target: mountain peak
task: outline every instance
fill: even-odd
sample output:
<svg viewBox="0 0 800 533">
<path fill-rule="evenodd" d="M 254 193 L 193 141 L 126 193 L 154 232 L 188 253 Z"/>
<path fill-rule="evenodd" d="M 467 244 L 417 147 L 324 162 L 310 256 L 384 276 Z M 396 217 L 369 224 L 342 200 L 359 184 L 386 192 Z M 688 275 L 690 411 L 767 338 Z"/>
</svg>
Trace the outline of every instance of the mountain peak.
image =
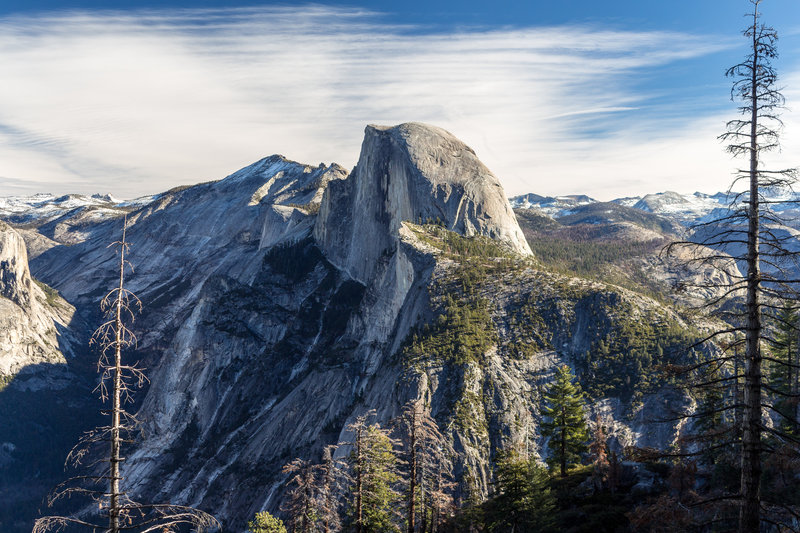
<svg viewBox="0 0 800 533">
<path fill-rule="evenodd" d="M 363 281 L 371 277 L 378 259 L 396 247 L 397 237 L 402 222 L 437 221 L 448 229 L 467 236 L 479 234 L 496 239 L 517 253 L 528 255 L 532 254 L 499 181 L 480 161 L 473 150 L 446 130 L 421 123 L 405 123 L 395 126 L 367 125 L 358 163 L 348 178 L 330 185 L 325 194 L 315 228 L 315 237 L 332 261 L 358 279 Z"/>
</svg>

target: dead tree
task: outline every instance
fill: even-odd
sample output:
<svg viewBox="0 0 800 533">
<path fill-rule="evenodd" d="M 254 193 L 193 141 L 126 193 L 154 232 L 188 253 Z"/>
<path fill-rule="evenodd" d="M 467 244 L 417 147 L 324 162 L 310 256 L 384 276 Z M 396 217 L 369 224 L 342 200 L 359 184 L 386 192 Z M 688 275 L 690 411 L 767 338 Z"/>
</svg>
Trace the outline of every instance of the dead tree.
<svg viewBox="0 0 800 533">
<path fill-rule="evenodd" d="M 119 284 L 102 299 L 101 308 L 107 320 L 94 332 L 90 343 L 98 345 L 100 352 L 97 366 L 100 380 L 95 392 L 99 392 L 102 402 L 111 400 L 111 409 L 102 413 L 110 417 L 110 425 L 96 428 L 86 433 L 68 455 L 67 465 L 87 469 L 86 474 L 73 476 L 56 487 L 47 499 L 50 506 L 60 499 L 81 495 L 92 499 L 94 505 L 70 516 L 45 516 L 35 522 L 33 533 L 56 531 L 69 526 L 80 526 L 93 532 L 120 533 L 127 530 L 140 533 L 177 531 L 188 526 L 200 531 L 220 527 L 215 518 L 205 512 L 186 506 L 170 504 L 148 504 L 134 501 L 122 487 L 123 477 L 121 467 L 125 460 L 122 450 L 123 445 L 133 443 L 138 425 L 135 415 L 126 410 L 125 405 L 133 402 L 132 391 L 143 386 L 148 379 L 138 363 L 128 364 L 123 362 L 123 350 L 136 345 L 136 337 L 130 326 L 134 321 L 136 312 L 141 311 L 141 301 L 125 287 L 125 268 L 132 269 L 131 264 L 125 259 L 130 244 L 126 241 L 127 220 L 125 216 L 121 241 L 114 242 L 108 247 L 116 247 L 119 254 Z M 92 459 L 104 446 L 107 451 L 99 459 Z"/>
<path fill-rule="evenodd" d="M 310 533 L 314 528 L 316 519 L 315 504 L 315 495 L 317 483 L 316 474 L 317 465 L 313 465 L 308 461 L 297 458 L 282 468 L 283 473 L 294 474 L 289 481 L 293 486 L 287 495 L 288 497 L 281 510 L 288 512 L 290 519 L 290 526 L 293 533 Z"/>
<path fill-rule="evenodd" d="M 765 401 L 762 362 L 771 359 L 768 347 L 776 341 L 764 324 L 764 314 L 779 308 L 785 298 L 797 299 L 797 273 L 800 269 L 797 256 L 787 244 L 793 237 L 779 231 L 782 221 L 772 208 L 777 191 L 790 191 L 796 177 L 795 169 L 770 170 L 763 167 L 763 154 L 779 148 L 779 133 L 782 127 L 779 114 L 785 100 L 776 85 L 777 75 L 771 63 L 777 56 L 775 30 L 761 23 L 759 9 L 762 0 L 750 0 L 754 10 L 748 16 L 751 22 L 743 33 L 748 39 L 749 53 L 743 61 L 728 69 L 727 76 L 734 79 L 730 97 L 739 104 L 740 118 L 728 122 L 726 132 L 720 136 L 733 156 L 746 158 L 748 167 L 737 171 L 729 193 L 731 201 L 726 214 L 711 221 L 697 224 L 689 241 L 670 245 L 669 252 L 678 247 L 693 250 L 688 263 L 721 266 L 730 265 L 733 260 L 741 269 L 741 274 L 730 274 L 729 281 L 720 285 L 716 281 L 700 286 L 719 289 L 717 295 L 708 302 L 708 307 L 729 325 L 715 330 L 706 338 L 725 341 L 733 351 L 709 358 L 689 368 L 695 377 L 691 385 L 701 389 L 735 387 L 743 377 L 741 398 L 729 393 L 729 400 L 722 410 L 737 412 L 738 426 L 727 442 L 717 446 L 734 444 L 738 448 L 741 473 L 738 493 L 721 496 L 739 501 L 739 532 L 758 531 L 762 520 L 760 483 L 764 448 L 763 433 L 775 431 L 763 422 L 762 409 L 772 407 Z M 742 181 L 747 185 L 745 192 L 733 193 Z M 739 346 L 743 346 L 743 366 L 738 359 Z M 716 413 L 694 413 L 693 418 Z"/>
<path fill-rule="evenodd" d="M 328 533 L 341 530 L 341 521 L 339 513 L 339 495 L 342 485 L 347 479 L 342 462 L 333 457 L 337 446 L 329 445 L 324 448 L 322 460 L 318 470 L 319 480 L 318 509 L 318 516 L 321 523 L 323 533 Z"/>
<path fill-rule="evenodd" d="M 288 483 L 293 486 L 287 493 L 287 498 L 280 508 L 289 514 L 289 523 L 293 532 L 302 533 L 317 531 L 328 533 L 341 530 L 341 522 L 338 511 L 343 484 L 349 480 L 343 461 L 334 458 L 335 446 L 326 446 L 323 451 L 322 463 L 313 464 L 309 461 L 297 458 L 282 468 L 284 473 L 292 474 Z"/>
<path fill-rule="evenodd" d="M 448 453 L 449 446 L 430 413 L 426 411 L 421 400 L 412 400 L 406 404 L 398 421 L 406 453 L 406 464 L 408 478 L 407 499 L 407 533 L 414 533 L 418 530 L 417 525 L 418 508 L 421 500 L 423 506 L 421 531 L 426 531 L 426 527 L 437 527 L 441 519 L 452 506 L 452 453 Z"/>
</svg>

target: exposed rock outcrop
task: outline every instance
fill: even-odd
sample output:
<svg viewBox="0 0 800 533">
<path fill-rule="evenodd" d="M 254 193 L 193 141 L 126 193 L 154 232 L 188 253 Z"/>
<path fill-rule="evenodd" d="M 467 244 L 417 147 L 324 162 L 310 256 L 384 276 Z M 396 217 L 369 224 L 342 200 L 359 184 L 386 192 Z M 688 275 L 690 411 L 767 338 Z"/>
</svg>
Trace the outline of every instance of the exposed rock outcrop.
<svg viewBox="0 0 800 533">
<path fill-rule="evenodd" d="M 330 261 L 360 281 L 366 282 L 373 276 L 380 257 L 394 253 L 398 232 L 403 221 L 441 223 L 448 229 L 467 236 L 478 234 L 488 236 L 503 243 L 516 253 L 530 255 L 530 250 L 499 181 L 479 160 L 473 150 L 445 130 L 420 123 L 407 123 L 395 127 L 367 126 L 359 160 L 348 179 L 331 185 L 324 196 L 314 231 L 315 239 Z"/>
<path fill-rule="evenodd" d="M 15 381 L 15 386 L 30 388 L 55 387 L 64 385 L 63 377 L 66 370 L 66 355 L 70 354 L 74 338 L 67 330 L 75 309 L 57 295 L 53 290 L 35 283 L 30 274 L 25 244 L 22 238 L 13 228 L 0 221 L 0 389 L 21 373 L 29 375 Z"/>
</svg>

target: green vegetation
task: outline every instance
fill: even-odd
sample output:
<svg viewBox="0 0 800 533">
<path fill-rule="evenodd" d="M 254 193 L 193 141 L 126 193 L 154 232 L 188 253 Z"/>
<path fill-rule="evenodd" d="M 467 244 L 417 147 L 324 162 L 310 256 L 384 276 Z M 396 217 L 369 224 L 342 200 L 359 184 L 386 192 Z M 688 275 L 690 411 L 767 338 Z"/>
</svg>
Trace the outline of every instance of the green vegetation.
<svg viewBox="0 0 800 533">
<path fill-rule="evenodd" d="M 351 522 L 355 529 L 364 533 L 382 533 L 399 531 L 396 521 L 397 512 L 402 500 L 401 494 L 395 487 L 401 480 L 397 470 L 397 458 L 394 452 L 394 441 L 390 439 L 386 431 L 376 424 L 366 425 L 361 419 L 354 428 L 356 439 L 350 458 L 352 470 L 352 484 L 349 492 L 351 496 L 349 512 Z"/>
<path fill-rule="evenodd" d="M 304 212 L 309 215 L 315 215 L 319 212 L 321 205 L 320 203 L 310 203 L 304 204 L 292 203 L 288 203 L 287 206 L 295 208 L 300 210 Z"/>
<path fill-rule="evenodd" d="M 455 298 L 450 294 L 446 294 L 444 304 L 444 311 L 433 324 L 427 324 L 412 333 L 401 353 L 402 360 L 410 364 L 448 363 L 460 365 L 481 361 L 484 354 L 498 340 L 488 309 L 488 302 L 481 300 L 473 301 Z"/>
<path fill-rule="evenodd" d="M 550 479 L 549 487 L 556 500 L 556 530 L 560 533 L 617 533 L 630 531 L 628 515 L 640 502 L 642 497 L 636 498 L 630 494 L 630 487 L 604 487 L 587 491 L 586 484 L 589 478 L 595 475 L 595 469 L 591 466 L 582 466 L 572 470 L 564 477 L 557 476 Z"/>
<path fill-rule="evenodd" d="M 512 451 L 498 453 L 495 465 L 495 480 L 493 486 L 493 495 L 482 507 L 481 517 L 486 526 L 486 531 L 491 532 L 526 531 L 537 532 L 554 531 L 556 502 L 548 486 L 549 478 L 546 470 L 532 457 L 525 459 Z"/>
<path fill-rule="evenodd" d="M 436 224 L 428 224 L 420 225 L 408 224 L 420 240 L 442 251 L 448 256 L 456 258 L 462 257 L 477 258 L 489 258 L 512 257 L 512 253 L 491 238 L 480 235 L 467 237 Z"/>
<path fill-rule="evenodd" d="M 0 375 L 0 392 L 2 392 L 13 380 L 14 376 Z"/>
<path fill-rule="evenodd" d="M 625 260 L 652 254 L 657 247 L 653 242 L 599 241 L 575 241 L 549 236 L 533 236 L 528 238 L 528 242 L 535 256 L 544 266 L 553 271 L 592 278 L 605 279 L 606 266 L 619 263 Z"/>
<path fill-rule="evenodd" d="M 61 300 L 60 294 L 54 289 L 48 285 L 42 282 L 37 279 L 33 278 L 33 281 L 44 291 L 46 298 L 46 304 L 52 307 L 58 305 Z"/>
<path fill-rule="evenodd" d="M 517 359 L 529 359 L 542 350 L 552 348 L 548 326 L 540 311 L 535 298 L 530 294 L 527 300 L 519 307 L 508 313 L 509 321 L 507 334 L 502 344 L 504 351 L 510 356 Z"/>
<path fill-rule="evenodd" d="M 572 209 L 572 214 L 559 218 L 558 222 L 564 225 L 591 224 L 607 224 L 625 222 L 632 223 L 643 228 L 662 233 L 673 233 L 675 229 L 675 224 L 663 217 L 626 206 L 610 202 L 597 202 Z"/>
<path fill-rule="evenodd" d="M 269 512 L 263 511 L 256 513 L 253 521 L 249 521 L 247 525 L 248 533 L 288 533 L 283 521 L 273 516 Z"/>
<path fill-rule="evenodd" d="M 701 335 L 681 325 L 674 320 L 654 311 L 648 311 L 637 317 L 630 303 L 622 301 L 616 306 L 613 319 L 606 332 L 593 343 L 592 347 L 581 361 L 576 362 L 576 368 L 580 371 L 582 383 L 593 398 L 612 396 L 637 400 L 644 394 L 664 384 L 665 376 L 658 370 L 662 365 L 685 360 L 689 354 L 690 348 Z"/>
<path fill-rule="evenodd" d="M 572 466 L 580 463 L 582 454 L 588 450 L 587 444 L 589 437 L 584 410 L 585 406 L 584 395 L 579 385 L 573 383 L 574 377 L 568 366 L 563 365 L 556 372 L 555 380 L 547 389 L 544 396 L 545 403 L 542 407 L 542 414 L 544 418 L 541 425 L 541 433 L 543 437 L 549 438 L 548 445 L 551 454 L 547 462 L 552 470 L 559 469 L 561 477 L 565 477 L 568 469 Z"/>
</svg>

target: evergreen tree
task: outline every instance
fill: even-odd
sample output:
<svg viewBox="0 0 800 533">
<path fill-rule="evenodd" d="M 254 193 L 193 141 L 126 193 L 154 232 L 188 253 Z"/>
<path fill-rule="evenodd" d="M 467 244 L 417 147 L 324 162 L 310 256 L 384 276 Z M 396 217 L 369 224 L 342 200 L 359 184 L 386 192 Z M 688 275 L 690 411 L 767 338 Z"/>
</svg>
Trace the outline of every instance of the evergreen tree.
<svg viewBox="0 0 800 533">
<path fill-rule="evenodd" d="M 495 467 L 494 494 L 484 506 L 484 520 L 488 532 L 513 532 L 522 533 L 543 532 L 551 530 L 554 524 L 555 500 L 548 486 L 549 477 L 545 468 L 537 464 L 534 458 L 522 459 L 516 451 L 498 453 Z"/>
<path fill-rule="evenodd" d="M 729 380 L 722 372 L 721 365 L 712 365 L 704 373 L 705 382 L 699 387 L 698 404 L 694 420 L 693 435 L 683 439 L 686 443 L 700 445 L 697 453 L 700 463 L 710 468 L 725 461 L 733 463 L 733 447 L 731 443 L 736 429 L 731 423 L 730 416 L 726 417 L 728 406 L 725 401 L 726 388 L 729 384 Z"/>
<path fill-rule="evenodd" d="M 388 432 L 377 424 L 366 424 L 368 415 L 363 415 L 348 427 L 354 435 L 353 448 L 350 458 L 352 473 L 351 491 L 352 497 L 350 513 L 353 527 L 356 533 L 399 532 L 396 522 L 402 496 L 396 488 L 400 481 L 394 449 L 395 441 L 389 437 Z"/>
<path fill-rule="evenodd" d="M 280 519 L 273 516 L 268 512 L 264 511 L 256 513 L 254 520 L 248 522 L 247 526 L 248 530 L 248 533 L 287 533 L 286 527 Z"/>
<path fill-rule="evenodd" d="M 573 383 L 574 377 L 568 366 L 564 365 L 556 371 L 556 379 L 548 388 L 545 393 L 545 404 L 542 408 L 542 413 L 545 419 L 542 423 L 542 435 L 550 438 L 548 444 L 551 454 L 547 462 L 552 470 L 559 466 L 561 476 L 565 478 L 568 467 L 580 462 L 580 455 L 587 450 L 587 443 L 589 436 L 584 411 L 584 395 L 579 384 Z"/>
<path fill-rule="evenodd" d="M 768 384 L 764 387 L 775 396 L 773 410 L 777 412 L 779 418 L 778 427 L 781 432 L 795 438 L 799 437 L 800 433 L 797 422 L 797 384 L 798 347 L 798 315 L 796 310 L 788 301 L 778 312 L 775 318 L 775 341 L 771 358 L 767 358 L 769 362 L 768 371 Z"/>
</svg>

